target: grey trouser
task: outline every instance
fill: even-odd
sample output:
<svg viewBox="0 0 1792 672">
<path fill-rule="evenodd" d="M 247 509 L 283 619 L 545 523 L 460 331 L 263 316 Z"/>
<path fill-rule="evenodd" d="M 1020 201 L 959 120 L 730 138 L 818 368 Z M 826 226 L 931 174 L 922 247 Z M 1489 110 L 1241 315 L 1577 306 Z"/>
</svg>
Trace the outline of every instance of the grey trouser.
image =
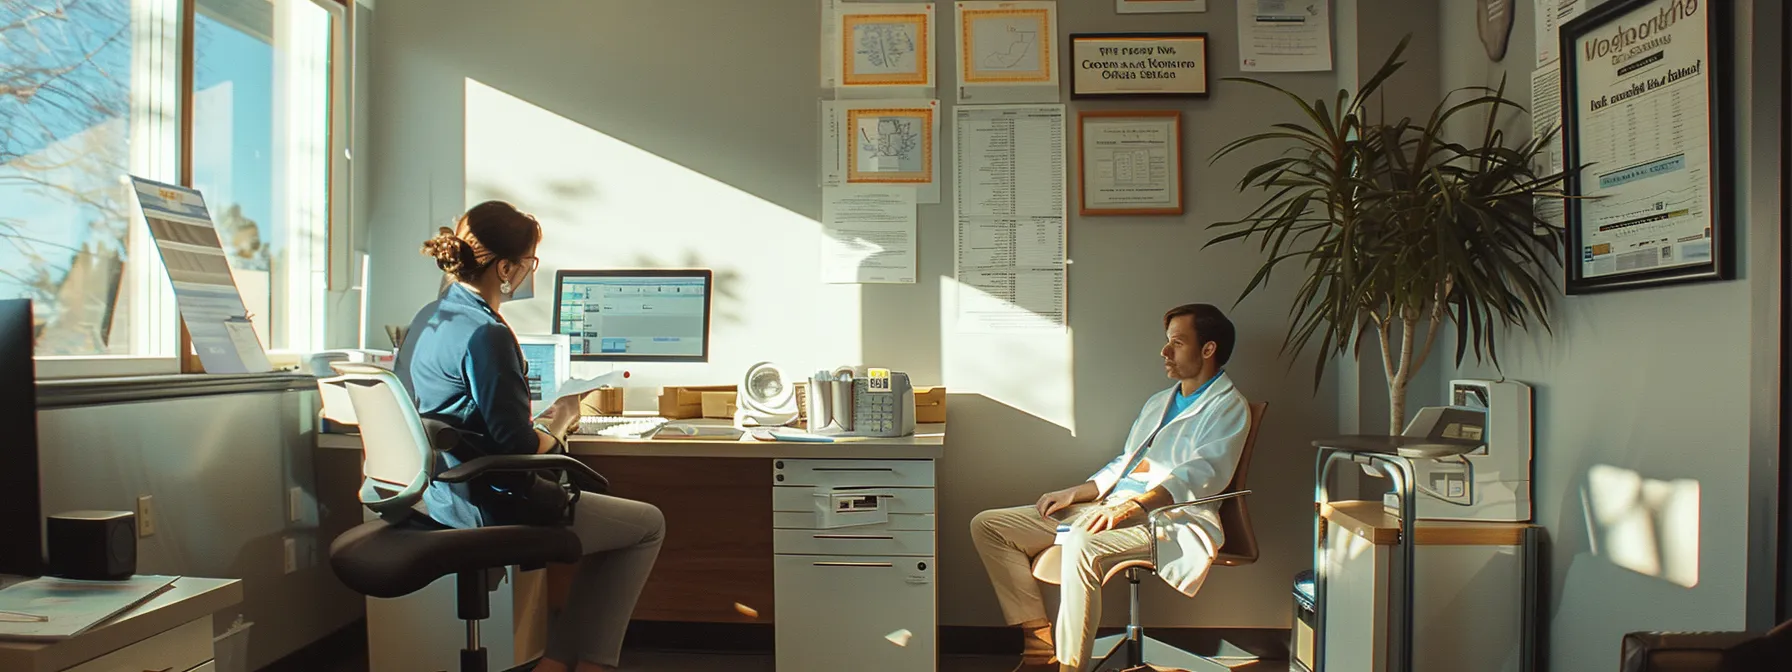
<svg viewBox="0 0 1792 672">
<path fill-rule="evenodd" d="M 572 529 L 580 539 L 584 555 L 579 564 L 564 608 L 549 625 L 546 649 L 546 657 L 575 667 L 578 660 L 614 667 L 618 666 L 622 640 L 638 598 L 656 560 L 664 537 L 665 520 L 660 510 L 651 504 L 587 492 L 579 495 Z"/>
</svg>

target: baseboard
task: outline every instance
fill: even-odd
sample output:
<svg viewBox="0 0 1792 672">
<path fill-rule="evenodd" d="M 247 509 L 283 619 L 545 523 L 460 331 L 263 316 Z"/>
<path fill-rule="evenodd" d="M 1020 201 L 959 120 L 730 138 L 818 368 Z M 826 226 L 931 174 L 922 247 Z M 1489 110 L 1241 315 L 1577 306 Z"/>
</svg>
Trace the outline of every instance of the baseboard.
<svg viewBox="0 0 1792 672">
<path fill-rule="evenodd" d="M 714 623 L 652 621 L 632 621 L 625 641 L 629 648 L 670 651 L 771 653 L 775 644 L 774 626 L 770 624 Z M 1226 628 L 1164 627 L 1146 629 L 1149 636 L 1194 653 L 1208 655 L 1218 652 L 1223 644 L 1272 660 L 1287 659 L 1290 630 L 1283 628 Z M 940 653 L 944 655 L 1019 655 L 1022 643 L 1019 630 L 1012 627 L 977 626 L 941 626 L 938 632 Z M 1102 636 L 1122 632 L 1122 628 L 1102 628 L 1097 632 Z"/>
</svg>

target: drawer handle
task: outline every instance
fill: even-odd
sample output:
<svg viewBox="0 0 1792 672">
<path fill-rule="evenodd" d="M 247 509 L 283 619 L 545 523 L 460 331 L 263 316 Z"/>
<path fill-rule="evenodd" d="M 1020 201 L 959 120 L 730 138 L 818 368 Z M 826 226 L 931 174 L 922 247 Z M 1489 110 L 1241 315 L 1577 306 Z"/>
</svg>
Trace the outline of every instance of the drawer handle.
<svg viewBox="0 0 1792 672">
<path fill-rule="evenodd" d="M 885 467 L 815 467 L 812 471 L 821 472 L 887 472 L 894 473 L 896 469 Z"/>
<path fill-rule="evenodd" d="M 829 539 L 854 540 L 894 540 L 894 536 L 884 535 L 865 535 L 843 534 L 816 534 L 811 537 L 818 540 Z"/>
<path fill-rule="evenodd" d="M 868 568 L 889 568 L 893 567 L 893 563 L 885 562 L 813 562 L 812 565 L 818 567 Z"/>
</svg>

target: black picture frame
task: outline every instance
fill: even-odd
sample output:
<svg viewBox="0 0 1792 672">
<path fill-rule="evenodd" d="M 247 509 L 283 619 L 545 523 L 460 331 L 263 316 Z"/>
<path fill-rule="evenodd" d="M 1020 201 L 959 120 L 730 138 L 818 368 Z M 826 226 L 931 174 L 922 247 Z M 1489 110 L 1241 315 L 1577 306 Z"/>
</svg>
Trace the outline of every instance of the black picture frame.
<svg viewBox="0 0 1792 672">
<path fill-rule="evenodd" d="M 1065 56 L 1064 76 L 1069 80 L 1072 100 L 1097 100 L 1204 99 L 1210 97 L 1213 85 L 1210 36 L 1205 32 L 1123 32 L 1077 33 L 1069 34 Z M 1079 73 L 1077 47 L 1078 41 L 1119 40 L 1186 40 L 1196 40 L 1200 43 L 1201 65 L 1201 86 L 1199 92 L 1091 92 L 1083 90 L 1078 86 Z"/>
<path fill-rule="evenodd" d="M 1581 62 L 1578 46 L 1582 38 L 1613 36 L 1621 25 L 1641 24 L 1661 14 L 1656 6 L 1671 4 L 1674 0 L 1610 0 L 1562 26 L 1560 33 L 1564 165 L 1568 175 L 1563 187 L 1570 197 L 1564 204 L 1565 247 L 1564 252 L 1565 291 L 1571 295 L 1651 287 L 1692 282 L 1731 280 L 1735 277 L 1735 215 L 1732 202 L 1734 190 L 1730 178 L 1735 155 L 1730 121 L 1734 103 L 1731 97 L 1732 58 L 1729 29 L 1733 21 L 1729 2 L 1698 2 L 1706 22 L 1703 47 L 1708 99 L 1705 115 L 1708 153 L 1705 178 L 1699 186 L 1705 191 L 1705 206 L 1710 215 L 1711 256 L 1705 263 L 1681 265 L 1663 269 L 1622 272 L 1591 278 L 1585 277 L 1583 265 L 1591 253 L 1582 240 L 1583 210 L 1588 202 L 1581 180 L 1583 111 L 1586 105 L 1578 86 Z M 1648 55 L 1631 59 L 1639 65 Z M 1637 74 L 1655 70 L 1641 66 Z M 1672 66 L 1664 61 L 1654 61 L 1664 68 Z"/>
</svg>

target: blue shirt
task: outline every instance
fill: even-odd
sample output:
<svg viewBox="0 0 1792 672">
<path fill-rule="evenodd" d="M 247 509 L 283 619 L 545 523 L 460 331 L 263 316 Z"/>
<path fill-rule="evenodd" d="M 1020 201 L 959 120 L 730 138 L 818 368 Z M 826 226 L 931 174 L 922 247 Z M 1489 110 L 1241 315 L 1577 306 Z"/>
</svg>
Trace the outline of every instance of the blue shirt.
<svg viewBox="0 0 1792 672">
<path fill-rule="evenodd" d="M 455 283 L 435 302 L 425 306 L 412 321 L 394 365 L 396 376 L 407 386 L 421 416 L 442 422 L 461 431 L 461 444 L 451 453 L 442 456 L 437 468 L 445 470 L 481 456 L 499 454 L 535 454 L 539 448 L 526 381 L 526 367 L 515 333 L 479 295 Z M 451 527 L 468 528 L 504 522 L 499 500 L 519 482 L 516 474 L 497 474 L 463 484 L 431 483 L 424 496 L 431 518 Z"/>
<path fill-rule="evenodd" d="M 1184 396 L 1178 383 L 1157 429 L 1161 429 L 1191 406 L 1221 376 L 1222 370 L 1200 386 L 1194 392 Z M 1148 483 L 1146 474 L 1140 473 L 1124 474 L 1108 497 L 1135 497 L 1146 492 Z"/>
</svg>

